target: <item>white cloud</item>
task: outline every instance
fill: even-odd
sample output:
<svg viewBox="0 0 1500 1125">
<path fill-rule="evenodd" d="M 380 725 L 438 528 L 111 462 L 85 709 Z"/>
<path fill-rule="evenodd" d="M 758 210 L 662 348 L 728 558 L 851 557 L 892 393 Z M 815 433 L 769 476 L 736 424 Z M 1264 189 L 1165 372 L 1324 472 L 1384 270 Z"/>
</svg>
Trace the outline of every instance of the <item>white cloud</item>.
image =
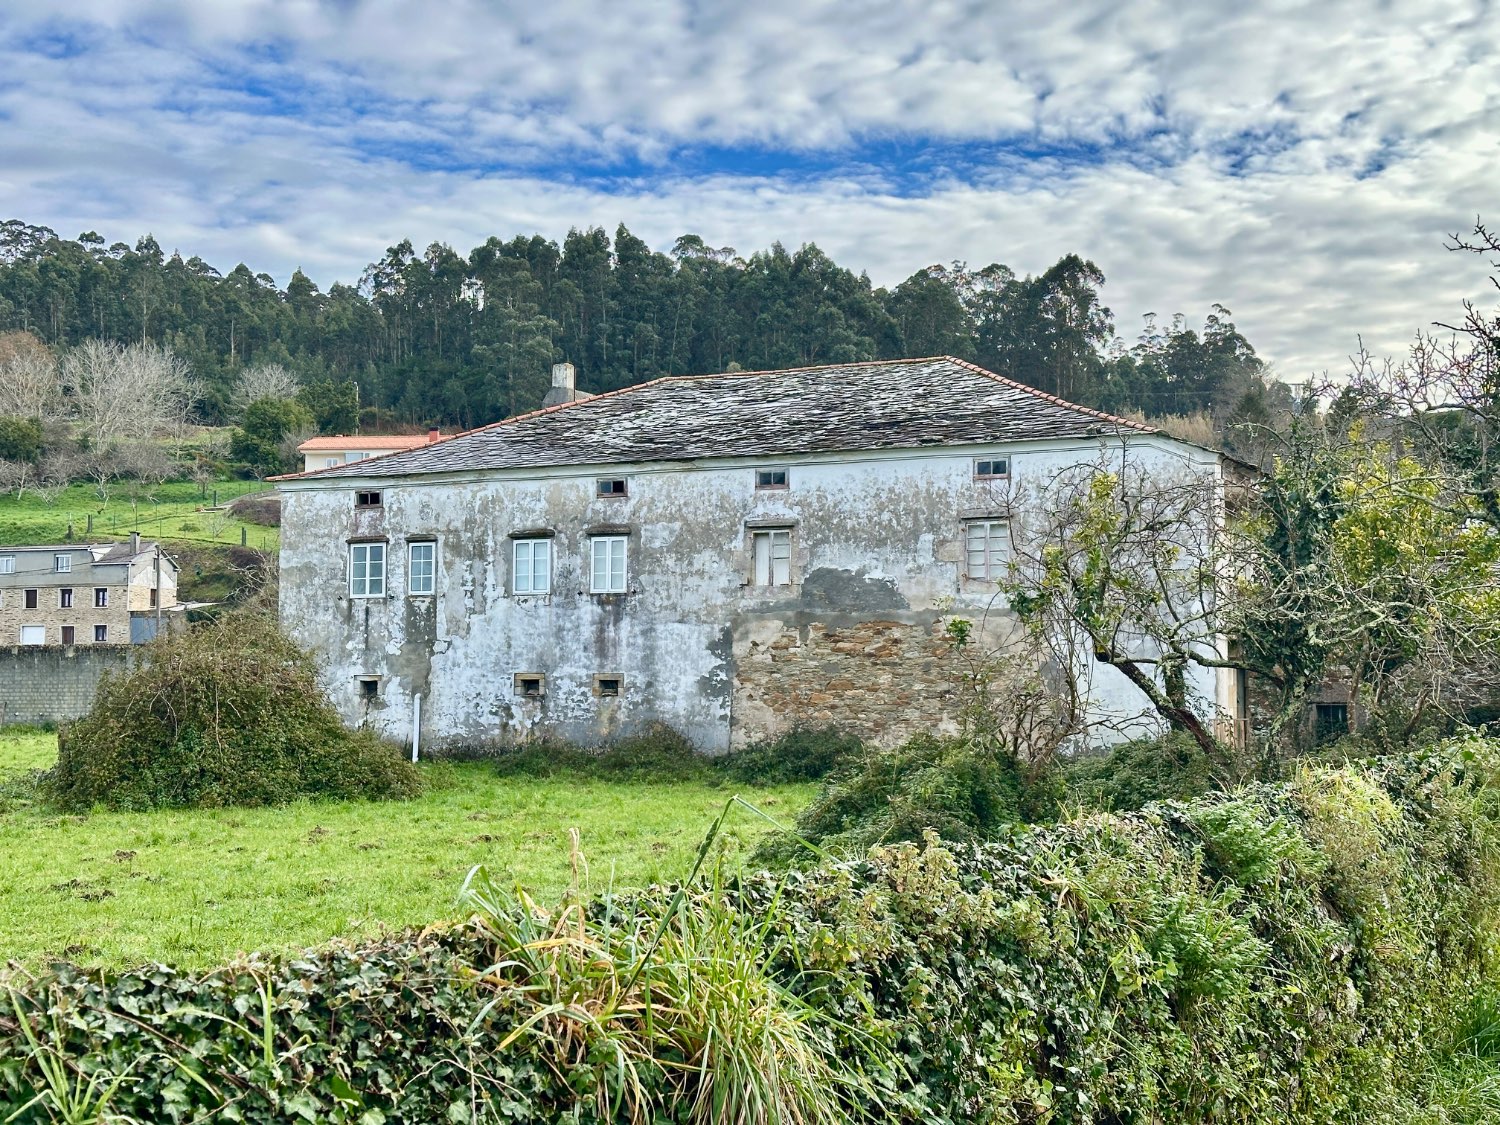
<svg viewBox="0 0 1500 1125">
<path fill-rule="evenodd" d="M 1201 314 L 1216 299 L 1288 379 L 1341 364 L 1358 335 L 1386 350 L 1482 290 L 1481 263 L 1442 253 L 1442 241 L 1492 200 L 1500 115 L 1495 23 L 1482 2 L 1179 5 L 1160 0 L 1130 4 L 850 3 L 772 0 L 754 5 L 694 4 L 278 3 L 73 3 L 67 22 L 0 13 L 0 197 L 9 216 L 126 239 L 144 231 L 225 268 L 242 259 L 283 279 L 299 264 L 322 282 L 349 279 L 401 237 L 470 247 L 489 236 L 621 221 L 660 248 L 687 230 L 746 252 L 772 241 L 816 241 L 841 262 L 891 284 L 925 264 L 957 258 L 1035 271 L 1074 249 L 1100 263 L 1122 335 L 1133 336 L 1142 312 Z M 996 143 L 990 167 L 963 148 L 945 176 L 920 186 L 854 165 L 891 138 L 910 144 Z M 736 176 L 714 171 L 710 146 L 753 146 L 747 156 L 816 156 L 828 173 Z M 565 170 L 628 159 L 644 169 L 629 185 L 596 185 Z M 72 33 L 86 50 L 39 53 L 38 35 Z M 1100 146 L 1097 160 L 1070 163 L 1059 154 L 1082 145 Z"/>
</svg>

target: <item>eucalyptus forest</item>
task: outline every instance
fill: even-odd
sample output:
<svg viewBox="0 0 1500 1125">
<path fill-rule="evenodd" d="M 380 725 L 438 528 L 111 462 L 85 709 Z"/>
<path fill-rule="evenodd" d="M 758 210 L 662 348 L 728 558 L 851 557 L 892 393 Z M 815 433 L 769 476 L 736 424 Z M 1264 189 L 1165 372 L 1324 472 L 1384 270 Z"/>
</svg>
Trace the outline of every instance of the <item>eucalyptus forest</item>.
<svg viewBox="0 0 1500 1125">
<path fill-rule="evenodd" d="M 1197 328 L 1181 315 L 1145 323 L 1131 340 L 1104 302 L 1104 273 L 1092 262 L 1070 253 L 1038 275 L 1023 275 L 1005 266 L 932 265 L 887 289 L 810 244 L 791 250 L 778 243 L 745 256 L 687 233 L 663 253 L 625 229 L 572 229 L 560 244 L 540 235 L 490 238 L 465 254 L 436 241 L 420 253 L 409 239 L 391 247 L 359 277 L 321 287 L 299 269 L 284 285 L 242 263 L 226 271 L 193 254 L 166 250 L 150 235 L 111 244 L 92 230 L 69 240 L 47 227 L 0 221 L 0 332 L 25 331 L 58 350 L 92 339 L 166 347 L 196 375 L 198 419 L 213 425 L 235 420 L 234 394 L 246 370 L 279 364 L 305 385 L 355 384 L 367 419 L 386 424 L 480 425 L 537 406 L 554 361 L 575 363 L 582 390 L 606 391 L 662 376 L 952 354 L 1087 406 L 1157 417 L 1201 413 L 1258 417 L 1275 408 L 1258 356 L 1222 306 L 1213 305 Z"/>
</svg>

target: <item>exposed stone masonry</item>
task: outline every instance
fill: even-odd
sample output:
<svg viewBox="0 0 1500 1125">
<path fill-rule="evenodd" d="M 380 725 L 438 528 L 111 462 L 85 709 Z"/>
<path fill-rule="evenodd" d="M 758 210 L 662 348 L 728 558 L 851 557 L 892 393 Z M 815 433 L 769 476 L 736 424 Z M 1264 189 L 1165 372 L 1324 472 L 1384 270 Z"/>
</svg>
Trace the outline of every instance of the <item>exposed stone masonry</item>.
<svg viewBox="0 0 1500 1125">
<path fill-rule="evenodd" d="M 738 731 L 759 728 L 785 729 L 793 717 L 802 723 L 835 725 L 884 745 L 895 745 L 915 734 L 956 731 L 957 694 L 953 661 L 942 617 L 916 622 L 882 619 L 842 623 L 819 621 L 779 629 L 773 634 L 753 637 L 739 650 L 734 699 L 735 726 Z"/>
</svg>

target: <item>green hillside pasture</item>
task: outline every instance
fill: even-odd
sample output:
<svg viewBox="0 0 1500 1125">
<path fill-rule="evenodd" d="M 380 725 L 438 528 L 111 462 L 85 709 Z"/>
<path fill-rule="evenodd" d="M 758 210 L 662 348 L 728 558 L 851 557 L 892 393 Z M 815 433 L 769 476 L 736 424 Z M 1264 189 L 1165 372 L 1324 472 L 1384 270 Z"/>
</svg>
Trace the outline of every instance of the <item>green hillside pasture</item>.
<svg viewBox="0 0 1500 1125">
<path fill-rule="evenodd" d="M 153 960 L 205 968 L 243 950 L 289 951 L 339 936 L 365 940 L 384 930 L 456 916 L 456 895 L 470 867 L 483 862 L 501 880 L 522 883 L 547 899 L 569 882 L 569 828 L 579 829 L 593 885 L 635 886 L 686 875 L 702 836 L 733 791 L 697 782 L 667 783 L 501 778 L 485 763 L 424 766 L 427 794 L 410 802 L 297 804 L 275 809 L 236 809 L 59 816 L 14 802 L 0 814 L 0 962 L 12 959 L 36 965 L 55 955 L 116 966 Z M 49 765 L 55 757 L 55 736 L 0 732 L 0 774 Z M 750 799 L 773 815 L 788 821 L 813 796 L 813 785 L 755 789 Z M 729 847 L 746 853 L 767 827 L 748 814 L 736 821 Z"/>
<path fill-rule="evenodd" d="M 29 491 L 18 499 L 13 492 L 0 495 L 0 546 L 64 542 L 71 526 L 73 541 L 123 539 L 136 530 L 147 538 L 173 542 L 239 544 L 243 530 L 247 546 L 268 551 L 279 548 L 279 529 L 236 520 L 229 512 L 202 510 L 213 503 L 215 491 L 220 505 L 246 493 L 264 491 L 269 487 L 261 481 L 222 481 L 208 486 L 206 499 L 197 483 L 179 481 L 137 490 L 128 481 L 111 485 L 108 500 L 102 502 L 94 485 L 75 482 L 49 501 Z M 87 532 L 89 516 L 94 517 L 92 536 Z"/>
</svg>

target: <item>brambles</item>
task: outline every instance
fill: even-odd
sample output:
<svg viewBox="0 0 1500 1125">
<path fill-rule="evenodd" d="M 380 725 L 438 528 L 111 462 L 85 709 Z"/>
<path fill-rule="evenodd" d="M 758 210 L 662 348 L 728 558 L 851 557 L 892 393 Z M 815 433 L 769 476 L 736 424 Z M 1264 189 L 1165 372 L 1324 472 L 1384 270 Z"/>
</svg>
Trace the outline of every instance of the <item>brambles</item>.
<svg viewBox="0 0 1500 1125">
<path fill-rule="evenodd" d="M 366 731 L 347 731 L 323 694 L 310 661 L 265 618 L 250 614 L 239 614 L 151 643 L 140 667 L 102 682 L 92 712 L 61 732 L 58 763 L 43 783 L 45 796 L 63 809 L 85 811 L 97 805 L 123 809 L 281 804 L 297 798 L 386 798 L 412 796 L 420 787 L 418 774 L 395 750 Z"/>
</svg>

